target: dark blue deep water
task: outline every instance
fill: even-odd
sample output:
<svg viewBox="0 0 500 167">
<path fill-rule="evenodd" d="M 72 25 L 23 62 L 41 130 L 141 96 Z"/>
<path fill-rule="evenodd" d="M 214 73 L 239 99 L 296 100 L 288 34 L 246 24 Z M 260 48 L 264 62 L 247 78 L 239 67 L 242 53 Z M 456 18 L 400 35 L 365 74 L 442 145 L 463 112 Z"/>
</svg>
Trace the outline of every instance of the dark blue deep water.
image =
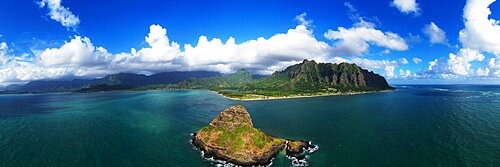
<svg viewBox="0 0 500 167">
<path fill-rule="evenodd" d="M 310 155 L 307 160 L 311 166 L 500 166 L 500 86 L 452 85 L 454 86 L 399 86 L 396 91 L 360 95 L 244 102 L 229 100 L 208 91 L 169 91 L 117 92 L 82 94 L 69 93 L 65 94 L 0 95 L 0 166 L 182 166 L 215 166 L 212 162 L 202 159 L 199 152 L 193 149 L 189 142 L 191 133 L 206 125 L 222 110 L 232 105 L 243 104 L 250 112 L 256 127 L 272 135 L 284 138 L 310 140 L 319 146 L 319 150 Z M 273 166 L 290 166 L 290 161 L 281 154 L 274 161 Z"/>
</svg>

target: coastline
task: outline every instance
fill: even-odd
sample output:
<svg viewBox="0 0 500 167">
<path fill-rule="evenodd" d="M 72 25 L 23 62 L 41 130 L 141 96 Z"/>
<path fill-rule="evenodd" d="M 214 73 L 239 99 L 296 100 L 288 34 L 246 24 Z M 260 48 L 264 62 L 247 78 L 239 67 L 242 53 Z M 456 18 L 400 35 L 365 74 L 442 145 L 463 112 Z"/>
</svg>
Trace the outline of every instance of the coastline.
<svg viewBox="0 0 500 167">
<path fill-rule="evenodd" d="M 341 96 L 356 95 L 365 94 L 383 92 L 385 92 L 394 91 L 392 90 L 370 91 L 353 92 L 341 93 L 332 93 L 313 95 L 300 95 L 284 96 L 280 97 L 264 96 L 256 98 L 237 98 L 226 96 L 216 91 L 210 90 L 208 90 L 215 93 L 228 99 L 240 101 L 260 101 L 273 100 L 290 99 L 309 98 L 317 97 L 336 96 Z"/>
</svg>

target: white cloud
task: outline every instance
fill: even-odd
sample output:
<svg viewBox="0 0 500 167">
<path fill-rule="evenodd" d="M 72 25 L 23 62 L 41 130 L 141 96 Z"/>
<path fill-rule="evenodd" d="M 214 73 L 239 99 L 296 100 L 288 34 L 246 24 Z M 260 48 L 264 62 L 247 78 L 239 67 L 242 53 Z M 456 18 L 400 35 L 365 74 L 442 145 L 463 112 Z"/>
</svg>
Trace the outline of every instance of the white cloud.
<svg viewBox="0 0 500 167">
<path fill-rule="evenodd" d="M 411 71 L 409 70 L 404 70 L 400 69 L 399 74 L 401 77 L 405 79 L 410 77 L 411 75 Z"/>
<path fill-rule="evenodd" d="M 0 66 L 6 64 L 8 59 L 7 58 L 7 51 L 8 47 L 6 43 L 5 42 L 1 42 L 0 45 Z"/>
<path fill-rule="evenodd" d="M 489 59 L 487 66 L 489 67 L 484 67 L 490 69 L 492 71 L 491 75 L 495 77 L 500 77 L 500 56 L 496 56 L 496 58 L 493 58 Z"/>
<path fill-rule="evenodd" d="M 180 52 L 181 53 L 179 44 L 175 42 L 170 43 L 168 38 L 166 29 L 158 25 L 150 25 L 150 32 L 144 40 L 149 44 L 150 48 L 144 48 L 140 49 L 137 53 L 133 53 L 133 56 L 140 57 L 140 61 L 147 62 L 166 62 L 171 61 L 179 56 Z"/>
<path fill-rule="evenodd" d="M 287 66 L 298 63 L 305 59 L 315 60 L 319 62 L 333 61 L 355 63 L 366 69 L 375 70 L 388 77 L 395 77 L 394 71 L 397 66 L 408 63 L 407 59 L 389 60 L 375 60 L 353 57 L 347 59 L 337 56 L 344 46 L 353 43 L 364 45 L 374 45 L 386 48 L 386 50 L 404 50 L 408 49 L 406 42 L 396 34 L 389 32 L 383 32 L 367 25 L 360 25 L 347 29 L 340 27 L 338 32 L 330 30 L 328 34 L 340 41 L 335 43 L 334 48 L 326 43 L 315 38 L 310 27 L 305 26 L 313 22 L 306 19 L 304 13 L 296 17 L 300 24 L 284 33 L 278 33 L 268 38 L 259 38 L 238 43 L 231 37 L 224 41 L 218 38 L 209 39 L 205 36 L 200 36 L 197 45 L 185 44 L 181 51 L 181 45 L 168 39 L 167 30 L 159 25 L 151 25 L 149 34 L 144 38 L 148 46 L 143 48 L 132 48 L 129 52 L 111 53 L 104 48 L 96 45 L 87 37 L 76 35 L 58 47 L 35 50 L 33 56 L 18 56 L 8 55 L 6 43 L 0 44 L 0 62 L 4 65 L 0 65 L 0 84 L 20 82 L 43 79 L 54 79 L 64 77 L 97 77 L 120 72 L 147 72 L 205 70 L 217 71 L 225 73 L 230 73 L 242 68 L 249 70 L 255 73 L 270 74 L 278 70 L 282 70 Z M 364 50 L 358 53 L 366 52 L 368 48 Z"/>
<path fill-rule="evenodd" d="M 423 33 L 429 37 L 430 43 L 435 44 L 447 44 L 446 33 L 433 22 L 432 22 L 428 24 L 423 28 Z"/>
<path fill-rule="evenodd" d="M 475 62 L 482 62 L 486 57 L 481 52 L 487 52 L 496 54 L 498 59 L 500 52 L 500 26 L 498 20 L 488 18 L 491 13 L 489 5 L 496 1 L 494 0 L 467 0 L 463 15 L 464 19 L 465 28 L 460 31 L 459 38 L 463 46 L 456 54 L 452 53 L 451 52 L 447 58 L 436 59 L 433 61 L 429 62 L 428 70 L 425 74 L 432 77 L 437 76 L 447 79 L 456 78 L 492 77 L 493 78 L 500 77 L 500 65 L 497 66 L 496 58 L 490 58 L 488 62 L 483 65 L 479 65 L 482 63 L 472 63 Z M 432 28 L 432 21 L 430 26 Z"/>
<path fill-rule="evenodd" d="M 61 23 L 61 25 L 67 28 L 75 28 L 79 25 L 80 21 L 78 17 L 73 14 L 68 8 L 61 5 L 62 0 L 43 0 L 39 2 L 38 3 L 39 7 L 42 8 L 47 7 L 49 11 L 49 15 L 51 19 Z"/>
<path fill-rule="evenodd" d="M 222 64 L 228 64 L 231 66 L 222 66 L 225 70 L 221 70 L 224 72 L 234 71 L 240 68 L 249 68 L 261 73 L 269 73 L 274 72 L 273 67 L 281 62 L 290 62 L 285 64 L 291 64 L 302 61 L 304 59 L 314 59 L 320 61 L 325 59 L 330 49 L 329 45 L 323 42 L 319 41 L 312 35 L 312 31 L 303 25 L 299 25 L 294 29 L 290 29 L 286 34 L 277 34 L 267 39 L 261 37 L 256 40 L 247 41 L 240 44 L 236 44 L 233 38 L 228 39 L 224 44 L 220 39 L 216 38 L 209 41 L 206 37 L 201 36 L 196 47 L 186 44 L 182 59 L 189 67 L 196 68 L 206 68 L 218 70 Z"/>
<path fill-rule="evenodd" d="M 491 12 L 488 6 L 496 0 L 467 0 L 463 16 L 464 18 L 465 28 L 459 32 L 459 38 L 461 42 L 465 48 L 470 48 L 488 52 L 493 53 L 497 55 L 500 54 L 500 28 L 499 21 L 494 19 L 490 19 L 489 16 Z"/>
<path fill-rule="evenodd" d="M 489 76 L 489 72 L 490 72 L 489 68 L 485 67 L 487 68 L 478 68 L 476 74 L 478 76 Z"/>
<path fill-rule="evenodd" d="M 408 14 L 412 13 L 416 15 L 417 15 L 420 13 L 420 9 L 419 4 L 415 1 L 417 0 L 393 0 L 393 3 L 392 1 L 391 6 L 395 7 L 400 11 L 403 13 Z"/>
<path fill-rule="evenodd" d="M 398 35 L 394 33 L 390 32 L 383 32 L 374 28 L 373 24 L 367 27 L 366 24 L 354 24 L 359 26 L 357 26 L 347 29 L 343 27 L 339 27 L 337 31 L 329 29 L 324 35 L 326 39 L 337 41 L 332 51 L 338 55 L 361 55 L 367 52 L 370 45 L 374 45 L 388 49 L 393 50 L 403 51 L 408 49 L 408 46 L 405 40 Z"/>
<path fill-rule="evenodd" d="M 428 63 L 429 64 L 428 69 L 430 71 L 434 71 L 436 66 L 437 66 L 438 62 L 438 59 L 436 59 Z"/>
<path fill-rule="evenodd" d="M 408 64 L 409 62 L 406 58 L 402 58 L 398 60 L 401 62 L 399 63 L 404 64 Z"/>
<path fill-rule="evenodd" d="M 184 45 L 184 51 L 180 50 L 179 44 L 170 41 L 167 36 L 167 30 L 159 25 L 151 25 L 149 34 L 145 37 L 148 47 L 137 49 L 132 48 L 130 52 L 124 52 L 116 54 L 109 53 L 104 47 L 95 46 L 88 37 L 75 36 L 59 47 L 35 51 L 34 61 L 4 61 L 3 57 L 9 57 L 2 55 L 2 61 L 7 64 L 0 66 L 0 83 L 23 82 L 33 80 L 58 78 L 68 76 L 87 76 L 92 77 L 121 72 L 134 72 L 147 71 L 152 72 L 182 70 L 210 70 L 228 73 L 233 72 L 241 68 L 245 68 L 256 73 L 269 74 L 293 64 L 298 63 L 304 59 L 313 59 L 317 61 L 325 61 L 332 47 L 324 42 L 319 41 L 312 35 L 312 31 L 303 25 L 299 25 L 285 33 L 276 34 L 267 39 L 263 37 L 237 44 L 234 38 L 230 38 L 225 42 L 217 38 L 209 40 L 204 36 L 200 37 L 197 45 L 193 46 L 189 44 Z M 6 44 L 0 44 L 1 48 L 7 48 Z"/>
<path fill-rule="evenodd" d="M 394 72 L 395 68 L 405 63 L 400 60 L 375 60 L 355 57 L 350 59 L 346 59 L 341 57 L 334 57 L 326 61 L 333 63 L 343 63 L 341 62 L 353 63 L 365 69 L 371 70 L 374 71 L 381 72 L 381 76 L 382 75 L 388 78 L 394 78 L 395 76 Z"/>
<path fill-rule="evenodd" d="M 457 54 L 450 53 L 446 61 L 440 61 L 437 59 L 433 61 L 429 62 L 429 66 L 428 70 L 435 74 L 445 74 L 448 76 L 456 76 L 456 77 L 460 76 L 473 77 L 475 73 L 472 67 L 472 62 L 479 62 L 484 60 L 484 55 L 473 49 L 460 49 Z M 483 70 L 479 73 L 484 72 Z"/>
<path fill-rule="evenodd" d="M 305 12 L 301 14 L 296 16 L 295 19 L 296 20 L 298 21 L 300 25 L 303 25 L 307 27 L 312 25 L 313 21 L 312 20 L 308 20 L 306 19 L 307 13 L 306 14 Z"/>
<path fill-rule="evenodd" d="M 394 66 L 387 66 L 384 68 L 385 72 L 385 76 L 389 78 L 394 78 L 395 76 L 394 72 L 395 68 Z"/>
<path fill-rule="evenodd" d="M 449 57 L 447 61 L 447 65 L 446 67 L 448 71 L 452 74 L 461 75 L 470 75 L 474 72 L 471 69 L 471 62 L 476 61 L 483 61 L 485 57 L 484 56 L 484 55 L 480 53 L 475 50 L 469 49 L 461 49 L 456 55 L 452 53 L 449 54 Z"/>
<path fill-rule="evenodd" d="M 415 64 L 420 64 L 418 63 L 422 62 L 422 59 L 416 57 L 412 59 Z"/>
<path fill-rule="evenodd" d="M 111 54 L 107 52 L 104 48 L 100 47 L 96 48 L 91 42 L 89 38 L 85 37 L 76 36 L 68 42 L 65 42 L 61 47 L 57 48 L 48 48 L 42 51 L 38 51 L 36 54 L 38 63 L 44 66 L 69 66 L 73 67 L 88 66 L 92 66 L 104 64 L 109 62 Z"/>
</svg>

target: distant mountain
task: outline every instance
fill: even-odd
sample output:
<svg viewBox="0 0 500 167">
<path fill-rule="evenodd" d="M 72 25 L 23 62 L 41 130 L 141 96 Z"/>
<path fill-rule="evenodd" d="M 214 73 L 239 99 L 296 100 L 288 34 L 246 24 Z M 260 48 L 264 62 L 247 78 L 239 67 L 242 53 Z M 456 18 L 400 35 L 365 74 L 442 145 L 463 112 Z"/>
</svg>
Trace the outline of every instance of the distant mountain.
<svg viewBox="0 0 500 167">
<path fill-rule="evenodd" d="M 86 79 L 61 80 L 41 81 L 32 81 L 22 86 L 14 85 L 7 86 L 4 93 L 31 93 L 54 92 L 62 92 L 75 91 L 84 88 L 93 88 L 97 90 L 101 90 L 106 91 L 114 89 L 136 88 L 148 85 L 175 84 L 190 78 L 204 78 L 208 77 L 221 76 L 221 74 L 217 72 L 199 71 L 193 71 L 191 72 L 167 72 L 159 73 L 148 76 L 141 74 L 122 73 L 109 75 L 102 78 L 85 80 Z M 86 89 L 87 92 L 93 89 Z"/>
<path fill-rule="evenodd" d="M 15 84 L 11 84 L 13 85 L 9 85 L 2 89 L 5 90 L 16 90 L 21 88 L 21 85 Z"/>
<path fill-rule="evenodd" d="M 197 89 L 223 89 L 236 88 L 242 86 L 242 85 L 250 83 L 255 80 L 252 76 L 252 74 L 244 69 L 239 70 L 233 74 L 228 75 L 224 76 L 211 77 L 207 78 L 192 78 L 185 81 L 180 82 L 177 86 L 178 88 Z"/>
<path fill-rule="evenodd" d="M 314 61 L 304 60 L 302 63 L 291 66 L 282 71 L 276 72 L 270 77 L 255 81 L 247 86 L 247 89 L 280 90 L 312 91 L 314 91 L 333 88 L 343 90 L 355 90 L 359 89 L 374 90 L 392 89 L 387 82 L 384 77 L 364 69 L 354 64 L 344 63 L 337 64 L 327 63 L 317 63 Z"/>
<path fill-rule="evenodd" d="M 24 85 L 16 87 L 15 89 L 8 89 L 12 91 L 23 92 L 30 92 L 34 93 L 41 92 L 60 92 L 74 90 L 87 86 L 90 84 L 91 80 L 78 79 L 75 79 L 71 80 L 63 80 L 59 81 L 55 80 L 51 81 L 32 81 Z"/>
</svg>

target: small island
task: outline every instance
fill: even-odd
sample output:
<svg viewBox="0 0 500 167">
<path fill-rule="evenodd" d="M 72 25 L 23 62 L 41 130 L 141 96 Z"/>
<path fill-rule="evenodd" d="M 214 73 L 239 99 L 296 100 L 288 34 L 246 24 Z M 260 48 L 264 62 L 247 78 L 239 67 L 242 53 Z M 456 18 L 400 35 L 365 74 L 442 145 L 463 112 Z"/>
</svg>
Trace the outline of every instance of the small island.
<svg viewBox="0 0 500 167">
<path fill-rule="evenodd" d="M 305 154 L 312 150 L 317 148 L 308 141 L 299 141 L 283 139 L 271 136 L 253 127 L 252 120 L 247 110 L 241 105 L 237 105 L 227 108 L 222 112 L 207 126 L 201 129 L 193 134 L 192 144 L 203 152 L 203 156 L 207 158 L 211 158 L 228 162 L 237 165 L 243 166 L 266 165 L 270 164 L 272 159 L 280 152 L 285 150 L 287 155 L 291 158 L 300 160 L 305 158 Z"/>
</svg>

